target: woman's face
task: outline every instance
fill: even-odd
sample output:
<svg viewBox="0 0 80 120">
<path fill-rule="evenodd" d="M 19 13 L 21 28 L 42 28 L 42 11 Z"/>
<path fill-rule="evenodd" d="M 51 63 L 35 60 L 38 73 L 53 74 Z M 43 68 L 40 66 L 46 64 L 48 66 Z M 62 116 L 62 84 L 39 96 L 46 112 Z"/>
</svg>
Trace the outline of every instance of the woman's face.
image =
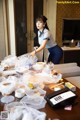
<svg viewBox="0 0 80 120">
<path fill-rule="evenodd" d="M 37 29 L 39 30 L 43 30 L 43 29 L 45 25 L 43 22 L 44 21 L 37 21 L 36 24 Z"/>
</svg>

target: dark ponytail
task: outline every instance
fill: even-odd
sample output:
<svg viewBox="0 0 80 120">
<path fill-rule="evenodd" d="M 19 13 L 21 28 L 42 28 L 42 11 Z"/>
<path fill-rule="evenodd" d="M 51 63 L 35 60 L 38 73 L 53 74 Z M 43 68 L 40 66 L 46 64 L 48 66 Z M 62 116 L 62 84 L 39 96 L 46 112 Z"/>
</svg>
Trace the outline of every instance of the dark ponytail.
<svg viewBox="0 0 80 120">
<path fill-rule="evenodd" d="M 49 30 L 47 23 L 47 18 L 45 16 L 41 15 L 37 17 L 36 22 L 39 21 L 43 21 L 45 23 L 45 27 L 43 27 Z"/>
</svg>

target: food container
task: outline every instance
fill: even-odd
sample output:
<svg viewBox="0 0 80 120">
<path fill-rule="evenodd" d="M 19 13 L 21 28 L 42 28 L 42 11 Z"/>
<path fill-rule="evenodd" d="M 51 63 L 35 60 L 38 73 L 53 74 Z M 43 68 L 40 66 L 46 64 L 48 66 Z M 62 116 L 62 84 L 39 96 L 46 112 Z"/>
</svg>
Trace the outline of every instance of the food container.
<svg viewBox="0 0 80 120">
<path fill-rule="evenodd" d="M 15 90 L 16 86 L 16 82 L 12 80 L 4 80 L 6 81 L 2 81 L 0 84 L 0 91 L 4 97 L 5 96 L 9 95 Z"/>
<path fill-rule="evenodd" d="M 20 88 L 16 90 L 15 93 L 15 97 L 20 98 L 22 98 L 25 94 L 25 89 L 21 88 Z"/>
<path fill-rule="evenodd" d="M 42 70 L 44 67 L 46 63 L 44 62 L 38 62 L 31 67 L 35 70 Z"/>
</svg>

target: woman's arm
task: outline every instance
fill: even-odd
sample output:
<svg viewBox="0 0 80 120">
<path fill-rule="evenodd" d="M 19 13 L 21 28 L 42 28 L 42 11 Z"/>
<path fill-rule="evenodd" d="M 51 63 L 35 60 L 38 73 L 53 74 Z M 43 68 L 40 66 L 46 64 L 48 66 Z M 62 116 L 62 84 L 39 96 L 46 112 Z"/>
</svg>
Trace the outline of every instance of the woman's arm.
<svg viewBox="0 0 80 120">
<path fill-rule="evenodd" d="M 46 39 L 47 40 L 43 40 L 43 42 L 41 46 L 39 47 L 37 48 L 39 49 L 37 49 L 32 52 L 31 53 L 32 57 L 33 56 L 37 53 L 44 49 L 46 45 L 48 40 Z"/>
</svg>

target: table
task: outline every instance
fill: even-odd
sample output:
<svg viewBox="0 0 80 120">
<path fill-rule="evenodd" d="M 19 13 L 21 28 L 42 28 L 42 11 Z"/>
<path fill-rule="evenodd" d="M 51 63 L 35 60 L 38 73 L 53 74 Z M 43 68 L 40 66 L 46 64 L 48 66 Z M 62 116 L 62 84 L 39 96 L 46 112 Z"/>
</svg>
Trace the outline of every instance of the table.
<svg viewBox="0 0 80 120">
<path fill-rule="evenodd" d="M 52 120 L 56 118 L 58 118 L 60 120 L 80 120 L 80 89 L 76 88 L 76 93 L 78 96 L 76 100 L 74 105 L 73 106 L 71 111 L 64 110 L 64 108 L 56 108 L 58 109 L 54 108 L 50 107 L 52 106 L 49 106 L 48 102 L 45 107 L 46 108 L 41 109 L 40 111 L 46 112 L 47 115 L 46 120 L 49 120 L 50 117 L 51 119 Z M 0 111 L 2 111 L 4 106 L 5 105 L 0 102 Z M 46 87 L 47 94 L 51 93 L 52 91 Z"/>
<path fill-rule="evenodd" d="M 51 118 L 51 120 L 54 120 L 52 119 L 57 118 L 61 120 L 80 120 L 80 89 L 76 88 L 76 93 L 78 96 L 75 101 L 75 103 L 72 107 L 72 110 L 70 111 L 64 110 L 64 108 L 58 108 L 60 109 L 56 108 L 58 109 L 54 108 L 53 108 L 47 104 L 46 103 L 46 107 L 43 109 L 42 109 L 45 113 L 46 111 L 47 116 L 46 120 L 48 120 L 48 118 Z M 51 91 L 47 90 L 48 93 L 51 93 Z"/>
</svg>

